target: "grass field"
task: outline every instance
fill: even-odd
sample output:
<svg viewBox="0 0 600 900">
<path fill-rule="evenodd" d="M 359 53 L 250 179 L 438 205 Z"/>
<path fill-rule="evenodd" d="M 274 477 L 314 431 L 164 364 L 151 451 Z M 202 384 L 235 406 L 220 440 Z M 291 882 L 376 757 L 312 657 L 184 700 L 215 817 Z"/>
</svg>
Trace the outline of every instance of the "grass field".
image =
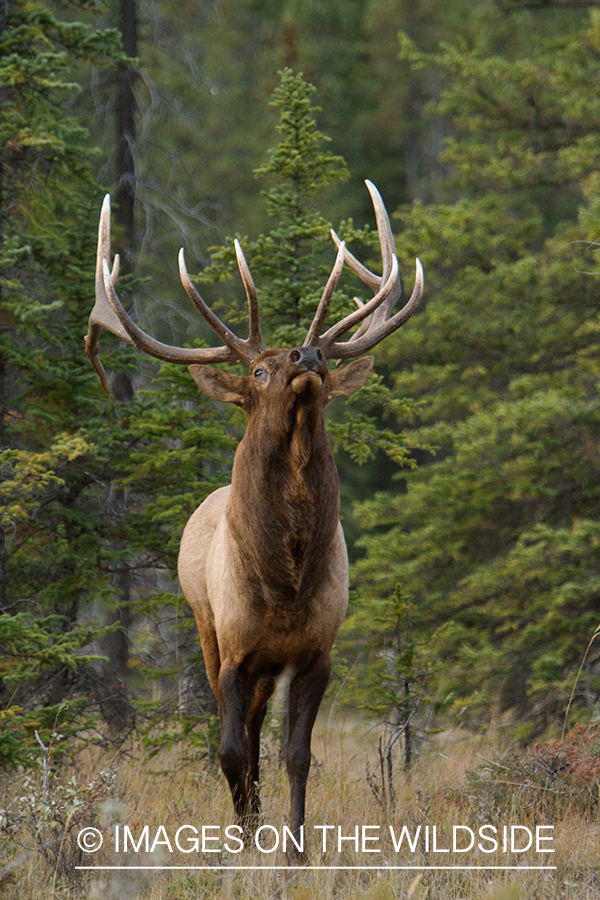
<svg viewBox="0 0 600 900">
<path fill-rule="evenodd" d="M 362 722 L 334 721 L 323 714 L 315 730 L 307 806 L 306 845 L 310 869 L 287 869 L 283 844 L 288 811 L 287 783 L 273 744 L 266 744 L 263 768 L 263 828 L 258 835 L 259 844 L 237 852 L 240 842 L 224 829 L 234 824 L 228 791 L 219 770 L 201 762 L 189 764 L 180 748 L 146 762 L 140 747 L 132 745 L 119 752 L 87 751 L 51 778 L 44 790 L 42 773 L 4 776 L 0 801 L 0 895 L 7 900 L 71 897 L 99 900 L 184 900 L 206 897 L 307 900 L 361 898 L 365 900 L 479 898 L 491 900 L 591 900 L 600 897 L 600 832 L 597 801 L 583 806 L 569 803 L 569 788 L 560 787 L 561 803 L 553 802 L 560 788 L 549 778 L 532 793 L 528 778 L 517 771 L 513 762 L 473 781 L 467 773 L 503 755 L 493 739 L 446 732 L 425 743 L 408 782 L 400 772 L 395 773 L 395 811 L 383 808 L 377 796 L 377 732 Z M 80 830 L 93 825 L 103 836 L 103 847 L 96 853 L 79 853 L 76 841 Z M 125 866 L 118 870 L 84 872 L 75 866 Z M 180 868 L 143 871 L 134 866 L 172 866 Z M 597 774 L 588 767 L 586 777 L 597 785 Z M 521 869 L 465 868 L 517 866 Z M 186 870 L 182 866 L 222 868 Z M 405 825 L 401 847 L 394 849 Z M 555 867 L 525 870 L 525 866 Z"/>
</svg>

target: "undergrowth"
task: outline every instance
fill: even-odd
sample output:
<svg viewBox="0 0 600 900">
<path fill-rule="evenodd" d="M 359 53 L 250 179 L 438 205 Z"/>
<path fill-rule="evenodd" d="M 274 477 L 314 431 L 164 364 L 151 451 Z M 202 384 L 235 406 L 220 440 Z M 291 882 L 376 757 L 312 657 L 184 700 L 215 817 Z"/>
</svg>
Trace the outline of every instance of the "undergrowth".
<svg viewBox="0 0 600 900">
<path fill-rule="evenodd" d="M 269 871 L 269 865 L 285 862 L 285 855 L 264 855 L 250 848 L 226 861 L 222 850 L 194 855 L 171 853 L 163 846 L 128 853 L 111 849 L 116 824 L 139 838 L 145 825 L 153 836 L 162 825 L 172 840 L 177 827 L 225 826 L 233 821 L 230 796 L 223 776 L 203 759 L 191 763 L 184 749 L 167 751 L 148 761 L 141 744 L 131 743 L 118 760 L 95 751 L 81 756 L 73 768 L 64 764 L 44 778 L 44 771 L 5 775 L 0 782 L 0 894 L 8 900 L 205 900 L 216 896 L 234 900 L 383 900 L 594 900 L 600 895 L 600 840 L 598 784 L 600 780 L 600 725 L 576 726 L 568 737 L 502 753 L 487 739 L 461 734 L 435 736 L 415 763 L 410 781 L 399 769 L 395 775 L 395 812 L 377 802 L 366 775 L 365 761 L 377 759 L 377 738 L 361 722 L 344 725 L 322 720 L 314 741 L 315 762 L 309 779 L 307 821 L 310 864 L 337 864 L 330 869 Z M 485 822 L 501 828 L 514 824 L 531 829 L 546 822 L 554 827 L 553 852 L 541 859 L 534 850 L 506 857 L 500 849 L 491 857 L 477 848 L 478 828 Z M 285 773 L 272 753 L 264 762 L 261 790 L 265 821 L 281 828 L 289 813 L 289 793 Z M 380 838 L 377 853 L 355 853 L 346 836 L 343 850 L 322 854 L 313 828 L 321 823 L 339 824 L 347 837 L 366 824 Z M 124 864 L 122 871 L 94 871 L 84 878 L 76 868 L 83 860 L 76 838 L 80 828 L 99 827 L 106 838 L 100 854 L 84 854 L 83 862 L 95 865 Z M 470 853 L 437 855 L 423 846 L 424 830 L 436 827 L 438 846 L 450 847 L 455 825 L 471 827 L 477 842 Z M 390 825 L 398 836 L 404 825 L 413 836 L 420 826 L 421 836 L 413 851 L 393 852 L 389 838 Z M 212 864 L 225 860 L 227 870 L 184 871 L 184 863 Z M 174 871 L 137 871 L 136 866 L 168 863 Z M 507 862 L 517 864 L 516 871 L 481 871 L 482 863 L 501 869 Z M 465 863 L 461 871 L 442 870 L 445 863 Z M 527 870 L 542 862 L 553 864 L 543 872 Z M 390 871 L 367 869 L 375 863 L 390 867 Z M 255 871 L 242 871 L 238 866 L 250 864 Z"/>
<path fill-rule="evenodd" d="M 459 792 L 461 801 L 487 815 L 503 816 L 521 814 L 536 818 L 556 819 L 572 813 L 594 819 L 598 817 L 600 770 L 600 723 L 585 725 L 579 724 L 564 738 L 536 744 L 524 750 L 513 749 L 497 759 L 488 760 L 476 770 L 467 773 L 466 782 Z"/>
</svg>

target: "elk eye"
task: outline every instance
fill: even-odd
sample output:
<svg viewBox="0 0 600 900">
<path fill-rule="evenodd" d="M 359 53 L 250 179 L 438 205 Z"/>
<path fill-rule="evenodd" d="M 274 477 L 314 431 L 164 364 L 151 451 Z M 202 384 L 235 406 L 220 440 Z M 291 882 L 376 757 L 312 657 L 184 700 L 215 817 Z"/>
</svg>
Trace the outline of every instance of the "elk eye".
<svg viewBox="0 0 600 900">
<path fill-rule="evenodd" d="M 267 370 L 263 368 L 259 367 L 254 370 L 253 374 L 255 385 L 261 388 L 266 386 L 269 380 L 269 375 Z"/>
</svg>

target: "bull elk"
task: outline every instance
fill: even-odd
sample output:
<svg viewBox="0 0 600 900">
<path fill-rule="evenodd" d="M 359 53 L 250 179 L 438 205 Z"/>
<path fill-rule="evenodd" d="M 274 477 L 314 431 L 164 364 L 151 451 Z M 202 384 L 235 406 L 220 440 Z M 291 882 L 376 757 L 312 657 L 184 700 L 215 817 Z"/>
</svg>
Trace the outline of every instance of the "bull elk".
<svg viewBox="0 0 600 900">
<path fill-rule="evenodd" d="M 182 536 L 178 567 L 180 583 L 196 619 L 209 682 L 219 704 L 221 731 L 218 758 L 230 788 L 238 822 L 251 832 L 259 816 L 259 746 L 261 725 L 277 679 L 285 670 L 289 677 L 286 765 L 291 791 L 291 832 L 301 848 L 306 786 L 311 759 L 311 732 L 330 674 L 331 646 L 346 612 L 348 599 L 348 557 L 339 515 L 338 476 L 324 421 L 324 408 L 333 399 L 353 393 L 366 382 L 374 357 L 357 358 L 404 324 L 418 307 L 423 291 L 422 267 L 417 259 L 415 288 L 404 308 L 392 313 L 402 291 L 392 233 L 384 204 L 375 186 L 367 182 L 376 215 L 383 269 L 381 277 L 364 268 L 332 231 L 339 253 L 303 345 L 290 349 L 267 349 L 262 339 L 256 290 L 238 241 L 234 247 L 250 310 L 248 339 L 237 338 L 209 309 L 191 283 L 181 249 L 178 262 L 183 288 L 223 345 L 210 349 L 187 349 L 163 345 L 142 331 L 126 313 L 115 291 L 119 256 L 110 270 L 110 201 L 107 195 L 100 218 L 96 280 L 96 299 L 86 340 L 87 356 L 108 392 L 104 371 L 98 357 L 98 339 L 102 326 L 145 353 L 162 360 L 187 364 L 198 387 L 214 400 L 232 403 L 248 412 L 247 429 L 235 455 L 231 484 L 212 493 L 191 516 Z M 375 296 L 322 333 L 331 299 L 345 261 Z M 209 366 L 205 363 L 242 363 L 250 373 L 243 377 Z M 327 360 L 354 360 L 344 367 L 328 371 Z M 354 335 L 342 343 L 338 340 L 357 325 Z"/>
</svg>

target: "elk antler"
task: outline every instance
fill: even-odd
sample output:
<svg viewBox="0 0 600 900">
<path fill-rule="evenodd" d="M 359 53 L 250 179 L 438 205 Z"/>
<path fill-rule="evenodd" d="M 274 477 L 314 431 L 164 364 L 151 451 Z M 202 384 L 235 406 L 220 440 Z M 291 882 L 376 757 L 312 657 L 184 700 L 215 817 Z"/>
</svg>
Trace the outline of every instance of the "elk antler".
<svg viewBox="0 0 600 900">
<path fill-rule="evenodd" d="M 370 349 L 406 322 L 419 305 L 423 291 L 423 273 L 420 261 L 416 259 L 416 279 L 412 295 L 403 308 L 392 316 L 392 311 L 401 294 L 401 284 L 390 223 L 380 194 L 371 182 L 365 181 L 374 205 L 382 256 L 383 271 L 381 276 L 376 276 L 347 251 L 335 232 L 331 232 L 338 249 L 337 257 L 303 346 L 319 346 L 327 358 L 342 360 L 358 356 Z M 250 367 L 254 359 L 266 349 L 261 335 L 259 309 L 256 290 L 239 242 L 235 241 L 237 261 L 248 301 L 249 315 L 249 337 L 245 340 L 238 338 L 208 307 L 191 282 L 185 265 L 183 248 L 179 255 L 179 270 L 184 289 L 204 319 L 223 343 L 221 347 L 192 349 L 169 346 L 154 339 L 135 324 L 123 307 L 115 291 L 119 268 L 119 256 L 115 256 L 112 272 L 110 268 L 110 196 L 106 195 L 100 215 L 95 286 L 95 304 L 90 316 L 88 333 L 85 339 L 86 353 L 105 390 L 109 393 L 104 370 L 98 356 L 98 340 L 103 327 L 144 352 L 161 360 L 185 364 L 235 362 Z M 374 291 L 374 297 L 366 304 L 356 298 L 358 308 L 320 335 L 328 310 L 345 261 L 364 283 Z M 356 325 L 360 326 L 348 341 L 340 343 L 336 340 Z"/>
<path fill-rule="evenodd" d="M 423 293 L 423 271 L 420 261 L 416 258 L 416 279 L 411 297 L 401 310 L 392 315 L 393 308 L 401 295 L 401 283 L 390 222 L 381 197 L 376 187 L 367 179 L 366 184 L 371 196 L 375 212 L 382 255 L 383 271 L 381 276 L 377 276 L 364 266 L 347 250 L 334 231 L 330 232 L 338 248 L 337 260 L 303 346 L 318 345 L 327 358 L 342 360 L 356 357 L 369 350 L 406 322 L 418 307 Z M 374 297 L 367 303 L 355 299 L 359 308 L 342 319 L 320 336 L 320 331 L 324 323 L 330 300 L 340 275 L 344 259 L 359 278 L 374 291 Z M 348 341 L 340 343 L 336 340 L 360 322 L 360 327 Z"/>
<path fill-rule="evenodd" d="M 105 391 L 109 392 L 104 369 L 98 357 L 98 340 L 103 327 L 144 352 L 161 360 L 186 364 L 229 362 L 237 362 L 249 367 L 256 356 L 266 348 L 262 340 L 256 291 L 240 245 L 235 241 L 236 254 L 248 301 L 250 329 L 247 340 L 240 339 L 223 324 L 204 302 L 190 281 L 186 268 L 182 249 L 179 255 L 180 276 L 183 286 L 196 307 L 215 333 L 223 342 L 223 346 L 212 348 L 180 348 L 163 344 L 142 331 L 132 320 L 122 305 L 115 291 L 119 268 L 119 256 L 115 255 L 114 266 L 110 271 L 110 196 L 105 196 L 99 224 L 95 290 L 95 304 L 89 319 L 89 329 L 85 339 L 86 353 Z"/>
</svg>

